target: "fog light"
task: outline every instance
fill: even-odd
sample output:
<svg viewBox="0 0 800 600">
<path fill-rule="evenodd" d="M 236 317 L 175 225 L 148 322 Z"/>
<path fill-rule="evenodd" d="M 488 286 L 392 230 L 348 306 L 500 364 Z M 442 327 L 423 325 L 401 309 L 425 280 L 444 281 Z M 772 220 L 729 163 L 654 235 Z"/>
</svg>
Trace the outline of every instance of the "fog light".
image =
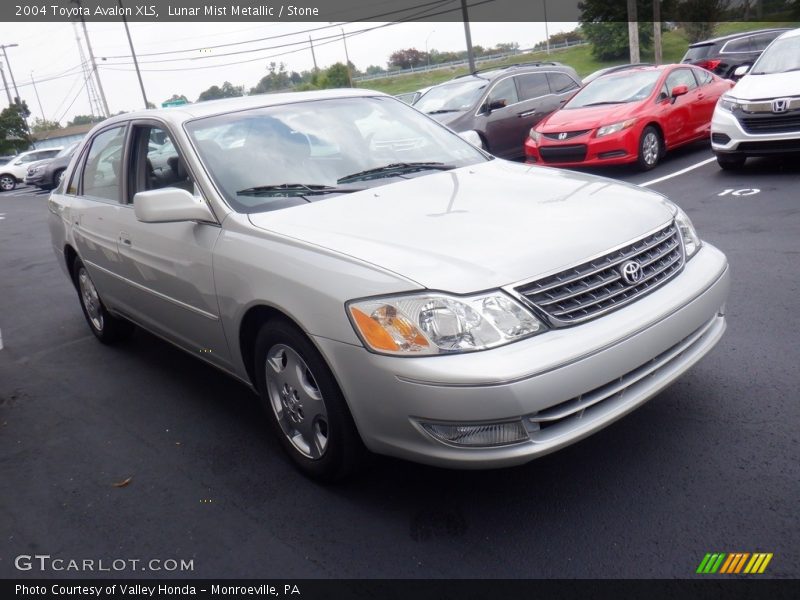
<svg viewBox="0 0 800 600">
<path fill-rule="evenodd" d="M 511 422 L 470 424 L 456 424 L 421 422 L 420 424 L 425 431 L 438 441 L 448 444 L 467 447 L 490 447 L 514 444 L 530 440 L 528 434 L 520 420 Z"/>
</svg>

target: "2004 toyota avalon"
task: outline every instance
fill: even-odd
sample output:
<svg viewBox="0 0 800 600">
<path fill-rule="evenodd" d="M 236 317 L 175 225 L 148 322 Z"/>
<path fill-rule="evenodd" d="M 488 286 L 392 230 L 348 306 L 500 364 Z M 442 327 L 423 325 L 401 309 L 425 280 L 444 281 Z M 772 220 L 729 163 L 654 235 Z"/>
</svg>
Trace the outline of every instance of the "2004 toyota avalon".
<svg viewBox="0 0 800 600">
<path fill-rule="evenodd" d="M 661 195 L 603 178 L 494 159 L 420 112 L 387 95 L 361 90 L 338 90 L 240 98 L 117 116 L 98 125 L 87 138 L 49 201 L 51 235 L 57 258 L 75 285 L 89 328 L 106 344 L 127 336 L 135 323 L 252 386 L 259 394 L 281 442 L 296 464 L 311 477 L 332 481 L 354 471 L 368 450 L 430 464 L 471 469 L 520 464 L 579 440 L 641 405 L 697 362 L 723 336 L 729 279 L 725 255 L 698 237 L 687 215 Z M 148 155 L 168 137 L 175 151 L 157 171 Z"/>
</svg>

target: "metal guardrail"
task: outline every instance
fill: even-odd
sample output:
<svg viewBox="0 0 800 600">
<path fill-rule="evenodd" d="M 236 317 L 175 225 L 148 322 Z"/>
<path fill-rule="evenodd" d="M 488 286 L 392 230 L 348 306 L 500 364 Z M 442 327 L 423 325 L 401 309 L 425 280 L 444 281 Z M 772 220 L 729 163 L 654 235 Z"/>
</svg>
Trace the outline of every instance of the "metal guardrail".
<svg viewBox="0 0 800 600">
<path fill-rule="evenodd" d="M 469 62 L 467 58 L 459 60 L 420 66 L 399 70 L 388 70 L 372 74 L 357 76 L 352 78 L 354 82 L 358 82 L 397 76 L 416 74 L 431 71 L 468 65 Z M 544 48 L 535 47 L 537 48 L 522 49 L 511 52 L 478 57 L 474 60 L 476 64 L 487 62 L 500 60 L 533 52 L 544 52 Z M 585 41 L 580 41 L 576 42 L 566 42 L 558 44 L 550 44 L 551 51 L 564 48 L 585 45 L 590 42 Z"/>
</svg>

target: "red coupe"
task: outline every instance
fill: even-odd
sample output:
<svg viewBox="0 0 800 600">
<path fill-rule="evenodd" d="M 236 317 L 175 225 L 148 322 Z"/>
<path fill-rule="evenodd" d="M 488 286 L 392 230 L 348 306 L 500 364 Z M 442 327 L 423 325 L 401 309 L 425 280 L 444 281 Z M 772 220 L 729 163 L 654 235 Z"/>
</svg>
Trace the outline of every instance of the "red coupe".
<svg viewBox="0 0 800 600">
<path fill-rule="evenodd" d="M 544 119 L 531 130 L 525 144 L 526 162 L 558 166 L 593 166 L 637 162 L 644 171 L 654 168 L 667 149 L 709 137 L 711 118 L 718 98 L 734 86 L 734 82 L 723 79 L 702 68 L 686 65 L 665 65 L 636 68 L 600 77 L 579 91 L 560 109 Z"/>
</svg>

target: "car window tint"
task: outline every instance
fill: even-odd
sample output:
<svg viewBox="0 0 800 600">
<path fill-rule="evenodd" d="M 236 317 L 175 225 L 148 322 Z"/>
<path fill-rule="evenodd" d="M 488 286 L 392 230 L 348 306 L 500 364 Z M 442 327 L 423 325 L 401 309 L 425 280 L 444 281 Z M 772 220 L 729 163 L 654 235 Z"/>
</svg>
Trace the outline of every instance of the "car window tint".
<svg viewBox="0 0 800 600">
<path fill-rule="evenodd" d="M 519 93 L 520 100 L 526 100 L 541 97 L 550 94 L 550 87 L 548 83 L 548 79 L 546 73 L 529 73 L 520 75 L 516 77 Z"/>
<path fill-rule="evenodd" d="M 509 77 L 496 84 L 490 93 L 488 100 L 490 104 L 497 102 L 504 101 L 506 106 L 513 104 L 518 102 L 518 94 L 513 79 Z"/>
<path fill-rule="evenodd" d="M 157 189 L 168 187 L 176 187 L 195 194 L 194 184 L 184 161 L 174 144 L 168 132 L 162 128 L 146 126 L 137 126 L 134 130 L 134 158 L 133 162 L 135 173 L 133 180 L 133 192 Z"/>
<path fill-rule="evenodd" d="M 730 40 L 723 46 L 722 53 L 734 53 L 749 52 L 753 50 L 751 43 L 751 37 L 744 37 L 738 39 Z"/>
<path fill-rule="evenodd" d="M 83 171 L 82 179 L 84 195 L 115 200 L 119 200 L 121 176 L 123 143 L 125 131 L 124 127 L 115 127 L 99 134 L 92 140 Z"/>
<path fill-rule="evenodd" d="M 563 73 L 547 73 L 547 77 L 549 82 L 551 91 L 556 94 L 562 94 L 578 88 L 578 84 L 569 76 Z"/>
<path fill-rule="evenodd" d="M 781 32 L 774 33 L 770 33 L 757 35 L 751 37 L 751 47 L 753 51 L 763 51 Z"/>
<path fill-rule="evenodd" d="M 697 83 L 689 68 L 682 68 L 676 70 L 669 74 L 666 80 L 667 86 L 670 91 L 679 85 L 686 85 L 690 91 L 691 90 L 697 87 Z"/>
</svg>

